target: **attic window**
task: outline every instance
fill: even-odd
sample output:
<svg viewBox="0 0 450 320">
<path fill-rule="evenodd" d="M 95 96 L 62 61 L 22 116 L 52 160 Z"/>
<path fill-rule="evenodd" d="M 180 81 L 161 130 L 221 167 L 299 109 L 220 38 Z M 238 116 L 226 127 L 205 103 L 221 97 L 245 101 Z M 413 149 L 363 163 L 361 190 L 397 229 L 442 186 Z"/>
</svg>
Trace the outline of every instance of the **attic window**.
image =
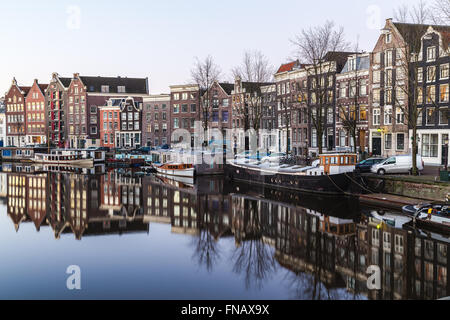
<svg viewBox="0 0 450 320">
<path fill-rule="evenodd" d="M 392 35 L 391 33 L 387 33 L 385 39 L 386 43 L 391 43 L 392 39 Z"/>
<path fill-rule="evenodd" d="M 126 87 L 124 86 L 118 86 L 118 93 L 125 93 L 126 91 Z"/>
<path fill-rule="evenodd" d="M 102 85 L 101 88 L 101 92 L 104 93 L 109 93 L 109 86 L 107 85 Z"/>
<path fill-rule="evenodd" d="M 94 86 L 91 85 L 89 88 L 90 93 L 91 92 L 94 92 L 95 91 Z"/>
</svg>

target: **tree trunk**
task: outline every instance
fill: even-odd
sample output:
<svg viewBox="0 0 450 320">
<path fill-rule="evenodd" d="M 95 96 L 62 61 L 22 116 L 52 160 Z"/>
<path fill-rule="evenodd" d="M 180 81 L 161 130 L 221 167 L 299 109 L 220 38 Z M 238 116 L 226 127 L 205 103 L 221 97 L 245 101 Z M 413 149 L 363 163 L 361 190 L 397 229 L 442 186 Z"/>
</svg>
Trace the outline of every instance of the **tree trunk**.
<svg viewBox="0 0 450 320">
<path fill-rule="evenodd" d="M 413 130 L 412 135 L 413 135 L 412 146 L 412 168 L 412 174 L 415 176 L 417 176 L 419 172 L 417 166 L 417 155 L 418 151 L 417 142 L 417 126 L 413 126 Z"/>
</svg>

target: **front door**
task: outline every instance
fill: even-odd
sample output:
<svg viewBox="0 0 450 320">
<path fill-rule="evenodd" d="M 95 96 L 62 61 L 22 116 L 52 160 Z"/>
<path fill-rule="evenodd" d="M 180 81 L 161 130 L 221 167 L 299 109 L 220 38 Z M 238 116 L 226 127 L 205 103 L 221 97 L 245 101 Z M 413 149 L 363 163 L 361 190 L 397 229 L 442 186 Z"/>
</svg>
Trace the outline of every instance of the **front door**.
<svg viewBox="0 0 450 320">
<path fill-rule="evenodd" d="M 376 137 L 372 138 L 372 151 L 373 155 L 377 155 L 380 156 L 381 154 L 381 143 L 382 141 L 380 137 Z"/>
<path fill-rule="evenodd" d="M 365 143 L 366 143 L 365 137 L 366 135 L 366 131 L 364 130 L 360 130 L 359 133 L 359 143 L 360 141 L 359 145 L 362 153 L 363 152 L 364 152 L 366 147 Z"/>
</svg>

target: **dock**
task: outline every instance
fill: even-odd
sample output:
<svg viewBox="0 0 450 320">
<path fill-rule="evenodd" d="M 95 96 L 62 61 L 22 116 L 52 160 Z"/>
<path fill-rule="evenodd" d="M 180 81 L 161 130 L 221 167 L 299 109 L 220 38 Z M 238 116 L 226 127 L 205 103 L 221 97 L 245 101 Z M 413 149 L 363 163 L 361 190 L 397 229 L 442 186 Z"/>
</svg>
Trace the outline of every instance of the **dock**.
<svg viewBox="0 0 450 320">
<path fill-rule="evenodd" d="M 402 210 L 403 207 L 407 205 L 416 205 L 420 203 L 426 202 L 426 201 L 418 199 L 401 196 L 381 193 L 375 194 L 360 194 L 359 199 L 360 203 L 377 206 L 377 207 L 381 207 L 389 209 Z"/>
</svg>

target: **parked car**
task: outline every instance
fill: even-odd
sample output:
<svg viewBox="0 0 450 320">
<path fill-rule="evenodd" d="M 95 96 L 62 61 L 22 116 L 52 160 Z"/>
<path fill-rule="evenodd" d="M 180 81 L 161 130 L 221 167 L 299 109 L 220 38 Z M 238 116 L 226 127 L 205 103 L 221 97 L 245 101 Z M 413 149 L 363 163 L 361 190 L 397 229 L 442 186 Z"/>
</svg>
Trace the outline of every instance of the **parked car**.
<svg viewBox="0 0 450 320">
<path fill-rule="evenodd" d="M 272 162 L 277 163 L 281 162 L 282 159 L 286 157 L 286 154 L 284 153 L 271 153 L 270 155 L 263 157 L 261 161 L 264 163 L 267 163 Z"/>
<path fill-rule="evenodd" d="M 413 168 L 412 161 L 412 155 L 403 155 L 391 157 L 378 164 L 373 165 L 370 172 L 382 175 L 392 173 L 411 173 Z M 417 167 L 420 172 L 424 169 L 424 163 L 421 156 L 417 154 Z"/>
<path fill-rule="evenodd" d="M 385 158 L 371 158 L 364 160 L 357 164 L 356 163 L 356 168 L 355 170 L 360 173 L 370 173 L 373 165 L 378 164 L 387 159 Z"/>
</svg>

